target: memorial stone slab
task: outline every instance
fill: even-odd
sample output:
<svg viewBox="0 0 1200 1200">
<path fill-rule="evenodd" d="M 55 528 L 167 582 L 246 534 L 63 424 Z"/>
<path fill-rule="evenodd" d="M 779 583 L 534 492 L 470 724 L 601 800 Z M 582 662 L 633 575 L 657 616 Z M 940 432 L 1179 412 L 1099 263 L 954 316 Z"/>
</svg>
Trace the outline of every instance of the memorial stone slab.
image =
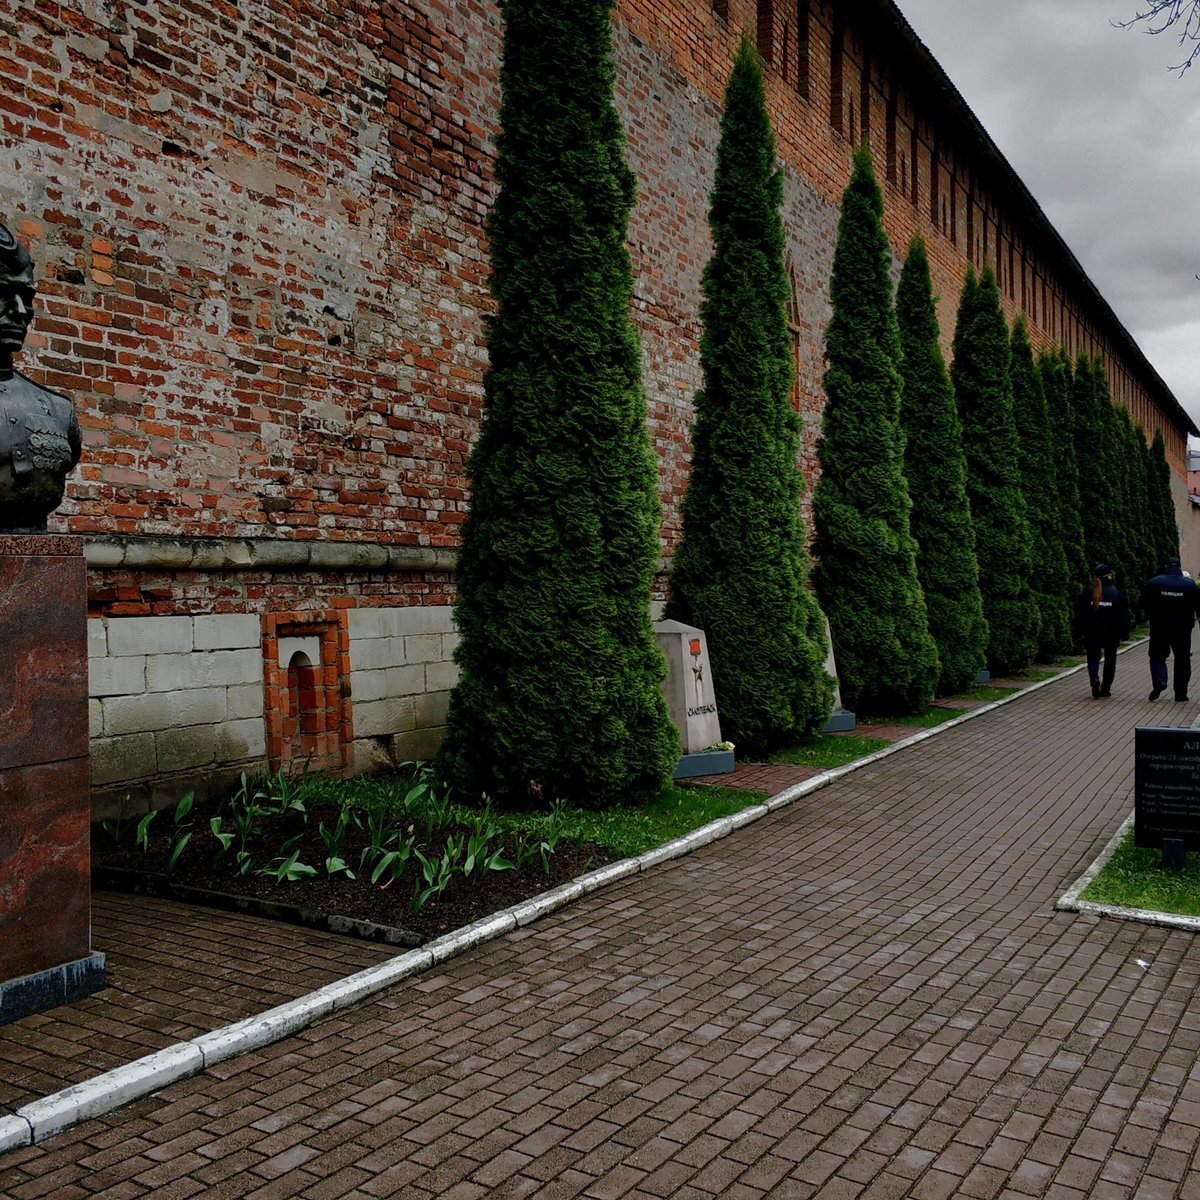
<svg viewBox="0 0 1200 1200">
<path fill-rule="evenodd" d="M 695 753 L 722 741 L 705 635 L 702 630 L 674 621 L 662 621 L 655 626 L 656 640 L 668 662 L 668 677 L 664 687 L 670 715 L 680 733 L 683 753 Z"/>
<path fill-rule="evenodd" d="M 698 774 L 730 773 L 734 768 L 733 752 L 728 749 L 705 754 L 722 741 L 716 698 L 704 631 L 676 621 L 660 621 L 654 627 L 657 644 L 668 662 L 668 675 L 663 685 L 669 713 L 680 734 L 682 759 L 674 774 L 676 778 Z"/>
<path fill-rule="evenodd" d="M 1185 851 L 1200 851 L 1200 730 L 1174 727 L 1136 727 L 1135 732 L 1135 797 L 1134 844 L 1139 848 L 1163 849 L 1165 841 L 1182 841 Z"/>
</svg>

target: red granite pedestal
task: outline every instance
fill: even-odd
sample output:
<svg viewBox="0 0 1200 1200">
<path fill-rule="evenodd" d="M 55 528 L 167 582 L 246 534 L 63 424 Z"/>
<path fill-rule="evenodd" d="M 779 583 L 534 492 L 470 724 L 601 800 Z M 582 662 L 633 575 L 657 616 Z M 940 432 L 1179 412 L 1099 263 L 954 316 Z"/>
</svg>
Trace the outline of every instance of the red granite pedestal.
<svg viewBox="0 0 1200 1200">
<path fill-rule="evenodd" d="M 104 955 L 92 953 L 90 942 L 90 890 L 86 571 L 81 539 L 67 536 L 0 534 L 0 1024 L 85 996 L 105 986 Z"/>
</svg>

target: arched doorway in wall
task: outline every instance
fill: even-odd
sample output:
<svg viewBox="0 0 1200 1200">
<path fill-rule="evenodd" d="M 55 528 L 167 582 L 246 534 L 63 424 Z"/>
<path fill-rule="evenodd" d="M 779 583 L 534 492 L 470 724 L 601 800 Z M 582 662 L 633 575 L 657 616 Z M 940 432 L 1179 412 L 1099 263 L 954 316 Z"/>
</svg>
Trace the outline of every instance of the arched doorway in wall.
<svg viewBox="0 0 1200 1200">
<path fill-rule="evenodd" d="M 323 731 L 321 727 L 321 703 L 318 693 L 317 670 L 304 650 L 295 650 L 288 664 L 286 692 L 282 698 L 286 706 L 282 715 L 283 727 L 282 749 L 284 759 L 290 762 L 297 760 L 310 761 L 318 752 L 318 733 Z"/>
<path fill-rule="evenodd" d="M 349 688 L 349 643 L 343 612 L 265 613 L 263 629 L 265 706 L 268 758 L 271 771 L 289 774 L 311 771 L 341 773 L 351 766 L 353 742 Z"/>
</svg>

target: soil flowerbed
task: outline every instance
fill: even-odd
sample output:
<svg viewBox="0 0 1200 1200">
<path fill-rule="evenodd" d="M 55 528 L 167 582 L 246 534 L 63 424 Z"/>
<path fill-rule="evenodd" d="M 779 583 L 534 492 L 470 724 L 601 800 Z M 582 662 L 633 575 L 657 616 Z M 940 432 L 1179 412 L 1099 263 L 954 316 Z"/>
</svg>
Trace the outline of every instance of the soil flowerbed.
<svg viewBox="0 0 1200 1200">
<path fill-rule="evenodd" d="M 331 856 L 320 826 L 328 833 L 340 810 L 316 808 L 303 817 L 295 812 L 260 814 L 244 846 L 246 870 L 239 870 L 235 844 L 224 850 L 210 826 L 219 806 L 197 803 L 177 826 L 169 809 L 155 814 L 141 842 L 135 842 L 136 820 L 131 818 L 116 841 L 111 831 L 95 825 L 92 834 L 92 876 L 96 887 L 147 892 L 323 925 L 328 915 L 381 928 L 366 930 L 342 923 L 341 929 L 403 945 L 416 945 L 501 910 L 572 879 L 610 860 L 602 846 L 558 840 L 543 853 L 525 844 L 521 855 L 515 834 L 498 831 L 487 842 L 486 857 L 497 853 L 513 867 L 498 870 L 481 867 L 482 853 L 467 876 L 462 855 L 443 889 L 414 908 L 414 898 L 429 887 L 420 861 L 411 854 L 397 878 L 370 881 L 378 856 L 371 857 L 365 812 L 349 822 L 335 855 L 350 869 L 327 870 L 326 862 Z M 455 839 L 465 854 L 472 830 L 459 824 L 424 835 L 419 822 L 405 818 L 401 831 L 419 837 L 416 846 L 430 863 L 440 863 Z M 294 855 L 294 862 L 315 869 L 293 880 L 278 878 L 286 859 Z M 172 864 L 171 855 L 187 829 L 192 833 Z M 233 828 L 226 809 L 221 826 L 226 833 Z"/>
</svg>

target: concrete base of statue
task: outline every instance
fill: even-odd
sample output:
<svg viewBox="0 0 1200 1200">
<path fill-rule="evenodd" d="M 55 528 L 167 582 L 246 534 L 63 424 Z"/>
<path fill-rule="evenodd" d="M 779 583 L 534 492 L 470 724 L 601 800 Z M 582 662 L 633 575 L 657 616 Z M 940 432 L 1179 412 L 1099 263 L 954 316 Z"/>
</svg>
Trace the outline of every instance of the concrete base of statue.
<svg viewBox="0 0 1200 1200">
<path fill-rule="evenodd" d="M 713 751 L 682 755 L 673 773 L 673 779 L 683 779 L 711 775 L 732 773 L 735 767 L 734 750 L 717 750 Z"/>
<path fill-rule="evenodd" d="M 843 708 L 835 708 L 821 730 L 822 733 L 839 733 L 853 731 L 856 727 L 856 717 L 854 713 Z"/>
<path fill-rule="evenodd" d="M 105 986 L 104 955 L 93 954 L 90 942 L 90 847 L 88 685 L 85 563 L 81 538 L 0 533 L 0 728 L 0 1024 L 87 995 Z"/>
</svg>

